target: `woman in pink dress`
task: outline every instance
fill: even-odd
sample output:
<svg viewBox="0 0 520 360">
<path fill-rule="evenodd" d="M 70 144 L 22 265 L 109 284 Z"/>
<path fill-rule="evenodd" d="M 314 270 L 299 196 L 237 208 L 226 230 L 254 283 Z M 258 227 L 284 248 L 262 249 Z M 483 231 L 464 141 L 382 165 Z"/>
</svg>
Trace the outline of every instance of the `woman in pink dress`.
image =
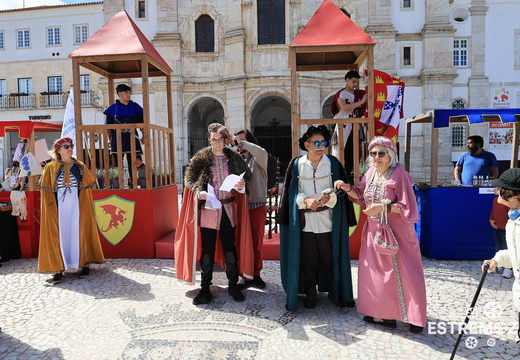
<svg viewBox="0 0 520 360">
<path fill-rule="evenodd" d="M 363 211 L 368 217 L 363 229 L 358 269 L 358 311 L 367 314 L 362 318 L 365 322 L 395 328 L 397 320 L 410 324 L 410 332 L 420 333 L 426 324 L 426 294 L 422 260 L 418 241 L 413 224 L 418 221 L 418 210 L 410 174 L 398 164 L 396 146 L 390 139 L 383 137 L 375 137 L 368 146 L 370 168 L 356 187 L 339 180 L 335 184 L 335 188 L 340 188 L 347 193 L 352 201 L 366 207 Z M 388 222 L 398 243 L 398 252 L 394 255 L 383 255 L 374 249 L 374 237 L 383 211 L 386 207 Z M 387 206 L 386 200 L 391 201 Z"/>
</svg>

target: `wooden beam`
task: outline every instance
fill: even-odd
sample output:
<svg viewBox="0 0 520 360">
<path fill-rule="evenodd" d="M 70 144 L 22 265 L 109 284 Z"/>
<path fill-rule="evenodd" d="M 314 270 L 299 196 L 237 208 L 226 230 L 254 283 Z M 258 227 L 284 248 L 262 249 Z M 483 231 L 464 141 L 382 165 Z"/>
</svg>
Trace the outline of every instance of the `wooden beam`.
<svg viewBox="0 0 520 360">
<path fill-rule="evenodd" d="M 351 70 L 355 70 L 356 66 L 355 65 L 345 64 L 334 64 L 330 65 L 322 64 L 312 64 L 310 65 L 297 65 L 296 68 L 297 71 L 332 71 Z"/>
<path fill-rule="evenodd" d="M 520 136 L 520 127 L 518 122 L 514 122 L 516 123 L 513 123 L 513 130 L 512 149 L 510 167 L 510 168 L 514 168 L 518 167 L 518 155 Z"/>
<path fill-rule="evenodd" d="M 433 122 L 432 125 L 432 129 L 431 150 L 430 154 L 431 158 L 431 180 L 430 187 L 437 187 L 438 183 L 438 149 L 439 133 L 439 129 L 433 127 Z"/>
<path fill-rule="evenodd" d="M 296 157 L 298 154 L 298 143 L 299 123 L 298 94 L 297 83 L 296 60 L 296 54 L 293 49 L 289 48 L 289 58 L 291 73 L 291 127 L 292 149 L 292 157 Z"/>
<path fill-rule="evenodd" d="M 406 122 L 405 135 L 405 162 L 404 166 L 406 171 L 409 172 L 410 170 L 410 159 L 411 153 L 410 155 L 411 147 L 411 125 L 413 125 L 409 122 Z"/>
</svg>

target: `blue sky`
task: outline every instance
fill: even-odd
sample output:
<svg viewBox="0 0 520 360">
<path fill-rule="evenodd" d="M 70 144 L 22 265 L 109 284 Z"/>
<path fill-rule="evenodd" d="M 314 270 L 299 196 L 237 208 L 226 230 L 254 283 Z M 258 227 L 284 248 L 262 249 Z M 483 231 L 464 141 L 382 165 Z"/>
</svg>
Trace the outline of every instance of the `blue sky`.
<svg viewBox="0 0 520 360">
<path fill-rule="evenodd" d="M 26 8 L 31 7 L 50 5 L 59 5 L 68 4 L 85 3 L 96 2 L 100 0 L 0 0 L 0 10 L 4 10 L 21 8 L 25 6 Z"/>
</svg>

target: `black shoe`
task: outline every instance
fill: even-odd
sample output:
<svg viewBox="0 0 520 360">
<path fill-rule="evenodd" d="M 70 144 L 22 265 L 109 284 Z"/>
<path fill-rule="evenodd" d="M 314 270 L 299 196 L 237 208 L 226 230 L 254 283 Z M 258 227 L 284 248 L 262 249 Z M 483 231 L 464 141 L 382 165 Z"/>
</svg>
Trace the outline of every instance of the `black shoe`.
<svg viewBox="0 0 520 360">
<path fill-rule="evenodd" d="M 371 316 L 364 316 L 362 320 L 368 323 L 382 325 L 386 327 L 392 328 L 396 328 L 396 320 L 394 320 L 382 319 L 381 321 L 377 321 Z"/>
<path fill-rule="evenodd" d="M 202 288 L 192 302 L 194 305 L 205 304 L 209 304 L 213 298 L 213 296 L 210 291 L 209 288 Z"/>
<path fill-rule="evenodd" d="M 80 278 L 84 278 L 88 277 L 90 272 L 90 268 L 88 267 L 83 267 L 79 275 Z"/>
<path fill-rule="evenodd" d="M 264 282 L 260 276 L 254 276 L 253 282 L 255 287 L 259 289 L 264 289 L 266 287 L 266 283 Z"/>
<path fill-rule="evenodd" d="M 253 286 L 254 286 L 254 284 L 253 280 L 246 280 L 242 279 L 237 285 L 237 288 L 242 291 Z"/>
<path fill-rule="evenodd" d="M 229 295 L 231 295 L 235 302 L 243 302 L 245 299 L 245 297 L 240 290 L 239 288 L 238 290 L 238 286 L 234 286 L 236 287 L 229 287 L 228 290 Z"/>
<path fill-rule="evenodd" d="M 51 280 L 52 285 L 53 284 L 57 284 L 61 283 L 64 275 L 62 275 L 64 274 L 60 272 L 55 274 Z"/>
<path fill-rule="evenodd" d="M 411 324 L 410 325 L 410 331 L 415 334 L 419 333 L 423 331 L 423 327 L 418 326 Z"/>
</svg>

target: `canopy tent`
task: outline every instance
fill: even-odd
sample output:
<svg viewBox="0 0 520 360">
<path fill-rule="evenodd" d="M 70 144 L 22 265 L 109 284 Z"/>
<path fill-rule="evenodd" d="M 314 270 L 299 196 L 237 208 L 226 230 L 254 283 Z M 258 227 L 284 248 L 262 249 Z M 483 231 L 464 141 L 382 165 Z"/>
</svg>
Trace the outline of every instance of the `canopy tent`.
<svg viewBox="0 0 520 360">
<path fill-rule="evenodd" d="M 373 64 L 374 60 L 373 49 L 376 43 L 330 0 L 325 0 L 317 10 L 306 25 L 295 38 L 289 47 L 289 66 L 291 70 L 291 113 L 292 135 L 292 155 L 296 156 L 298 152 L 299 125 L 324 124 L 338 124 L 353 123 L 353 133 L 357 135 L 359 124 L 368 124 L 370 137 L 374 135 L 373 87 L 368 87 L 368 118 L 332 119 L 301 119 L 298 100 L 297 71 L 359 70 L 363 63 L 367 62 L 368 84 L 374 84 Z M 354 178 L 359 179 L 359 139 L 354 136 Z M 342 130 L 339 134 L 340 152 L 340 159 L 343 163 L 343 149 L 345 141 Z"/>
<path fill-rule="evenodd" d="M 518 121 L 520 118 L 520 109 L 516 108 L 510 109 L 439 109 L 431 110 L 423 114 L 416 115 L 415 117 L 406 119 L 405 154 L 405 168 L 409 172 L 410 162 L 411 140 L 411 125 L 417 123 L 430 123 L 434 126 L 432 128 L 431 151 L 431 172 L 430 185 L 434 187 L 438 186 L 438 155 L 439 129 L 449 127 L 450 122 L 467 122 L 471 125 L 487 122 L 496 122 L 509 123 L 513 124 L 513 137 L 510 167 L 516 167 L 518 162 L 519 136 Z"/>
<path fill-rule="evenodd" d="M 3 121 L 0 121 L 0 137 L 4 137 L 7 132 L 19 132 L 19 137 L 26 139 L 30 149 L 35 149 L 35 132 L 61 132 L 62 126 L 63 125 L 30 120 L 23 120 Z M 36 180 L 35 176 L 29 176 L 29 191 L 36 191 Z"/>
</svg>

